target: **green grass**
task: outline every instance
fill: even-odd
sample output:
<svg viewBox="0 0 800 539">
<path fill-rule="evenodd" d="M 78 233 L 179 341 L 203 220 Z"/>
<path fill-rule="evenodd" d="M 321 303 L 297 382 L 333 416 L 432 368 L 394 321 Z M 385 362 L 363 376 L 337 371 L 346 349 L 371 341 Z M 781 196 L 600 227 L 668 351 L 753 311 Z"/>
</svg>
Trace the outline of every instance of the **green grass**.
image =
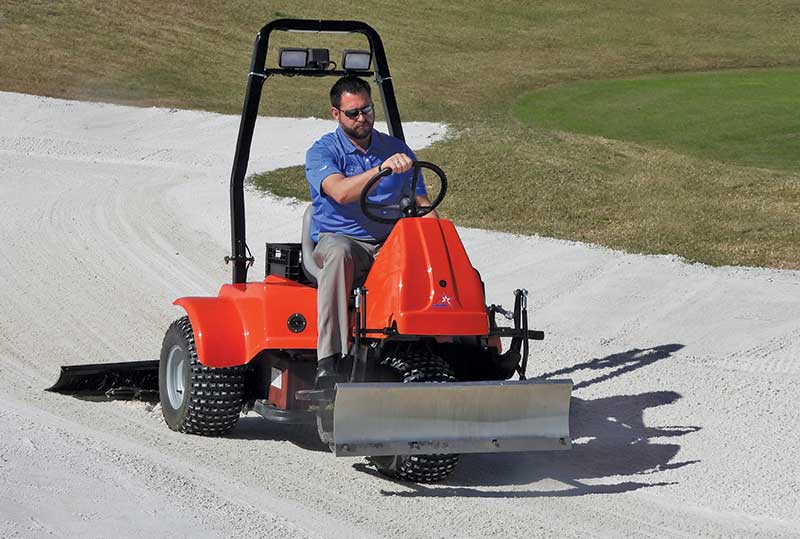
<svg viewBox="0 0 800 539">
<path fill-rule="evenodd" d="M 47 95 L 104 99 L 134 104 L 161 104 L 230 112 L 240 112 L 252 41 L 261 25 L 275 17 L 350 18 L 367 21 L 382 33 L 405 120 L 480 121 L 487 115 L 504 115 L 523 93 L 566 81 L 615 78 L 651 73 L 797 64 L 797 26 L 800 9 L 794 0 L 772 0 L 756 4 L 747 1 L 675 0 L 654 3 L 622 0 L 544 2 L 501 0 L 490 3 L 465 0 L 442 0 L 438 2 L 377 0 L 362 4 L 336 0 L 297 2 L 293 0 L 196 0 L 192 2 L 144 0 L 5 0 L 0 7 L 0 83 L 5 90 L 27 91 Z M 321 87 L 290 83 L 277 85 L 264 112 L 295 115 L 325 114 L 325 106 L 316 106 Z M 321 46 L 364 43 L 360 38 L 347 39 L 306 34 L 279 34 L 273 44 Z"/>
<path fill-rule="evenodd" d="M 800 116 L 797 112 L 800 101 L 800 69 L 767 69 L 664 75 L 653 78 L 573 82 L 530 93 L 523 97 L 514 109 L 517 116 L 531 126 L 593 135 L 671 148 L 682 153 L 715 160 L 753 166 L 800 171 Z"/>
<path fill-rule="evenodd" d="M 689 157 L 673 151 L 599 138 L 537 130 L 518 124 L 504 123 L 502 128 L 493 125 L 477 128 L 461 139 L 416 152 L 419 158 L 439 163 L 449 175 L 449 191 L 439 213 L 463 225 L 517 233 L 527 232 L 624 248 L 634 252 L 683 255 L 686 259 L 717 265 L 732 264 L 796 269 L 800 242 L 800 178 L 797 174 L 744 167 Z M 279 196 L 308 200 L 309 196 L 302 165 L 251 176 L 252 183 Z M 494 173 L 489 175 L 479 173 L 490 165 Z M 502 160 L 495 157 L 502 149 Z"/>
<path fill-rule="evenodd" d="M 381 33 L 386 47 L 403 120 L 447 121 L 459 135 L 419 154 L 444 166 L 453 187 L 441 210 L 460 224 L 594 242 L 635 252 L 672 253 L 714 264 L 748 264 L 800 269 L 800 189 L 791 129 L 794 110 L 772 123 L 757 115 L 744 118 L 709 115 L 718 104 L 697 111 L 676 107 L 672 120 L 684 124 L 701 116 L 712 125 L 706 138 L 687 128 L 656 137 L 653 125 L 618 123 L 619 133 L 595 130 L 621 117 L 614 92 L 643 91 L 647 81 L 666 81 L 694 97 L 702 85 L 691 88 L 689 72 L 713 72 L 722 94 L 759 98 L 763 104 L 781 108 L 796 92 L 789 79 L 798 67 L 797 36 L 800 8 L 795 0 L 744 1 L 674 0 L 646 3 L 628 0 L 542 2 L 501 0 L 492 3 L 458 0 L 354 3 L 334 0 L 301 2 L 291 0 L 171 1 L 7 0 L 0 7 L 0 89 L 60 97 L 240 113 L 253 37 L 262 24 L 275 17 L 344 18 L 366 20 Z M 271 80 L 260 112 L 273 115 L 327 116 L 326 93 L 330 80 Z M 579 119 L 583 128 L 564 125 L 571 108 L 584 106 L 579 99 L 558 103 L 559 93 L 609 85 L 611 94 Z M 363 46 L 361 39 L 282 33 L 273 45 L 329 46 L 334 49 Z M 301 171 L 279 171 L 264 179 L 278 194 L 305 193 Z M 738 94 L 725 77 L 730 70 L 747 68 L 770 82 Z M 537 116 L 541 103 L 553 103 L 552 124 Z M 781 144 L 767 138 L 786 128 Z M 694 138 L 681 147 L 680 139 L 691 134 Z"/>
</svg>

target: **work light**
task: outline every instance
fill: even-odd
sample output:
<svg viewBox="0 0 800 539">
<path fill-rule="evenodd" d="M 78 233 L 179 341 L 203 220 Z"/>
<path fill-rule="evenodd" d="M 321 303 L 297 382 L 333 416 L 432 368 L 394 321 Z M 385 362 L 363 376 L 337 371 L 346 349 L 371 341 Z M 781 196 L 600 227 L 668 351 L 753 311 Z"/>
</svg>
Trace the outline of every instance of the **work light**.
<svg viewBox="0 0 800 539">
<path fill-rule="evenodd" d="M 279 54 L 279 66 L 282 68 L 305 68 L 307 64 L 308 54 L 308 49 L 302 48 L 281 48 Z"/>
<path fill-rule="evenodd" d="M 329 60 L 329 50 L 322 48 L 281 48 L 279 52 L 279 65 L 281 68 L 298 69 L 328 69 L 331 63 Z"/>
<path fill-rule="evenodd" d="M 371 59 L 371 51 L 363 50 L 344 49 L 342 65 L 345 71 L 354 70 L 360 70 L 364 71 L 370 69 Z"/>
</svg>

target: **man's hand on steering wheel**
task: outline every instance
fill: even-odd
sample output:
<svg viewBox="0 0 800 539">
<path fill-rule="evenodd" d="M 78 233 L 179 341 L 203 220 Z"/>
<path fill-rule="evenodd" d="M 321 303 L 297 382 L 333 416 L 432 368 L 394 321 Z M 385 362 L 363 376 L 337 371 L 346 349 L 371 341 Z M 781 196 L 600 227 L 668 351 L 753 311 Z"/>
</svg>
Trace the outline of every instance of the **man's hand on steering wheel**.
<svg viewBox="0 0 800 539">
<path fill-rule="evenodd" d="M 367 218 L 374 221 L 387 224 L 393 224 L 402 217 L 422 217 L 432 212 L 442 201 L 447 190 L 447 179 L 442 169 L 432 163 L 421 161 L 413 162 L 404 154 L 396 154 L 384 162 L 381 166 L 381 170 L 364 185 L 359 198 L 359 203 L 362 211 Z M 397 203 L 377 203 L 368 201 L 369 194 L 381 179 L 397 172 L 407 171 L 413 168 L 413 175 L 411 185 L 411 195 L 402 197 Z M 433 172 L 440 182 L 441 188 L 435 199 L 427 205 L 422 205 L 418 203 L 416 192 L 418 183 L 420 179 L 420 171 L 424 168 Z M 399 216 L 395 218 L 388 218 L 375 212 L 391 210 L 398 212 Z M 397 165 L 404 168 L 396 169 L 392 168 L 393 160 L 396 160 Z"/>
<path fill-rule="evenodd" d="M 407 155 L 403 153 L 396 153 L 384 161 L 379 167 L 380 171 L 387 169 L 391 169 L 395 173 L 403 173 L 411 169 L 413 165 L 413 160 Z"/>
</svg>

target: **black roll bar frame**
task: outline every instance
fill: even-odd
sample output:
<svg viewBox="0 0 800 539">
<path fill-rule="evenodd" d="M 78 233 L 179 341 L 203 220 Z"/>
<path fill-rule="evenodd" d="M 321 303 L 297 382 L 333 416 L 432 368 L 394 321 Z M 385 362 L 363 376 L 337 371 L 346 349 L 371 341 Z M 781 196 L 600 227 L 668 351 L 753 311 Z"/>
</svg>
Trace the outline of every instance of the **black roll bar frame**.
<svg viewBox="0 0 800 539">
<path fill-rule="evenodd" d="M 231 235 L 232 242 L 231 256 L 225 258 L 226 262 L 232 262 L 232 284 L 246 283 L 247 271 L 253 260 L 249 253 L 246 242 L 246 226 L 244 196 L 244 182 L 247 171 L 253 135 L 261 99 L 263 84 L 271 76 L 341 76 L 348 73 L 363 76 L 373 75 L 379 91 L 390 134 L 404 141 L 403 132 L 395 95 L 382 40 L 376 31 L 368 25 L 360 21 L 331 20 L 276 19 L 261 28 L 255 39 L 230 181 Z M 350 71 L 315 69 L 274 69 L 265 67 L 270 35 L 273 31 L 288 31 L 326 33 L 360 33 L 367 37 L 372 54 L 375 71 Z"/>
</svg>

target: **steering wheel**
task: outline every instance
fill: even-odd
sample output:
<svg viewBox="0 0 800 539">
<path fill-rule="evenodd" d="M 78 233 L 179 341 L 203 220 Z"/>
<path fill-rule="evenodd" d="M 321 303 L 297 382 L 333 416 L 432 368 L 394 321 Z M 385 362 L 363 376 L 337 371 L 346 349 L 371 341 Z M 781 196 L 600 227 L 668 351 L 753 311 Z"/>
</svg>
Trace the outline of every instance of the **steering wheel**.
<svg viewBox="0 0 800 539">
<path fill-rule="evenodd" d="M 361 209 L 365 216 L 374 221 L 386 224 L 393 224 L 401 218 L 406 217 L 421 217 L 433 211 L 442 202 L 447 190 L 447 178 L 442 169 L 433 163 L 422 161 L 415 161 L 412 166 L 413 174 L 411 196 L 403 196 L 396 204 L 389 204 L 368 202 L 368 195 L 375 185 L 383 178 L 393 174 L 392 169 L 387 167 L 370 179 L 361 191 L 359 202 Z M 426 206 L 418 205 L 416 199 L 416 190 L 422 168 L 428 169 L 435 173 L 440 181 L 441 187 L 438 195 L 430 205 Z M 386 209 L 397 210 L 402 216 L 395 218 L 389 218 L 377 215 L 370 210 L 388 210 Z"/>
</svg>

